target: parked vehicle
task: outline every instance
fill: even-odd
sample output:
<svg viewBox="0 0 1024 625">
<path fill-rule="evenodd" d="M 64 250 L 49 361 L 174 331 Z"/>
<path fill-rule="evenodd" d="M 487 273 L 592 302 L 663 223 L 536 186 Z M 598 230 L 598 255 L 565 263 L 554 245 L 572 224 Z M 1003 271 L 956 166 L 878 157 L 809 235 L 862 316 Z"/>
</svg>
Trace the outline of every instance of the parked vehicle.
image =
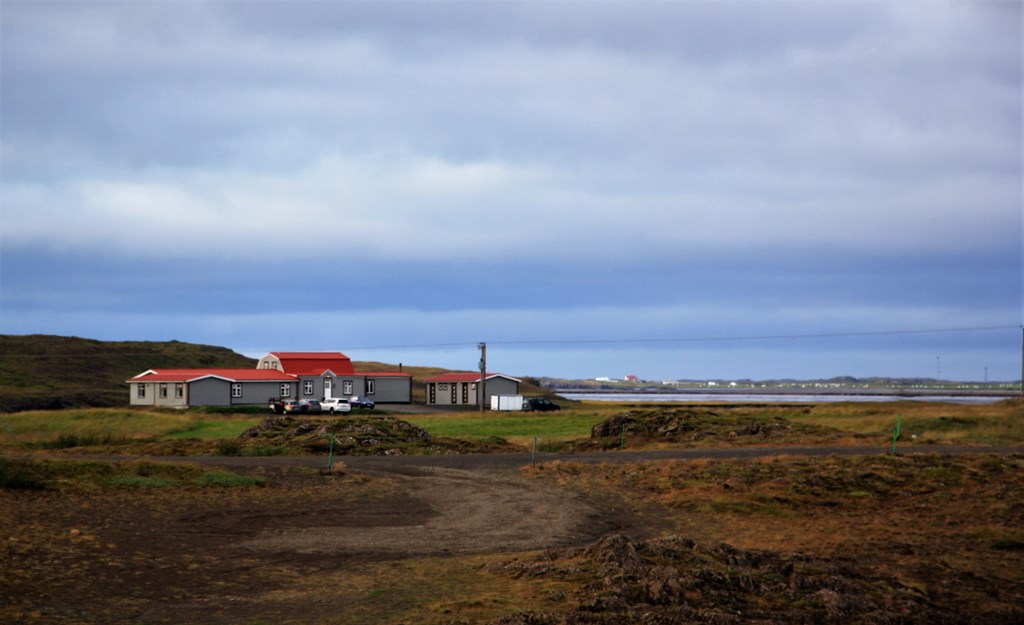
<svg viewBox="0 0 1024 625">
<path fill-rule="evenodd" d="M 323 411 L 331 414 L 340 413 L 346 413 L 351 411 L 352 407 L 348 399 L 342 398 L 326 398 L 320 403 Z"/>
<path fill-rule="evenodd" d="M 375 409 L 375 402 L 364 398 L 360 399 L 359 397 L 354 396 L 349 399 L 350 404 L 354 408 Z"/>
<path fill-rule="evenodd" d="M 535 397 L 533 398 L 526 398 L 523 402 L 523 411 L 556 411 L 561 410 L 562 407 L 546 398 L 540 397 Z"/>
<path fill-rule="evenodd" d="M 308 409 L 303 403 L 298 400 L 284 400 L 281 403 L 282 408 L 280 413 L 284 414 L 294 414 L 306 412 Z"/>
<path fill-rule="evenodd" d="M 323 411 L 320 401 L 314 400 L 305 400 L 277 399 L 271 401 L 269 406 L 271 410 L 278 414 L 299 414 L 308 413 L 317 414 Z"/>
</svg>

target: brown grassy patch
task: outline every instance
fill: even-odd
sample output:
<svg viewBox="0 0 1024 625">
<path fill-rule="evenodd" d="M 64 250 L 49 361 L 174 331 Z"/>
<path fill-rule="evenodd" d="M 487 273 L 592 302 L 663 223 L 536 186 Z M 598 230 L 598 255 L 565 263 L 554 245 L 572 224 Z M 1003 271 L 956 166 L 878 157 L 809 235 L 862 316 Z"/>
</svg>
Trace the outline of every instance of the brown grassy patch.
<svg viewBox="0 0 1024 625">
<path fill-rule="evenodd" d="M 525 470 L 526 475 L 600 492 L 614 492 L 635 507 L 654 505 L 671 510 L 678 533 L 702 542 L 725 542 L 742 547 L 812 555 L 816 557 L 852 559 L 868 565 L 877 574 L 892 577 L 947 604 L 948 609 L 970 606 L 971 610 L 998 613 L 1024 603 L 1024 576 L 1018 564 L 1024 537 L 1024 457 L 915 455 L 848 458 L 774 458 L 755 461 L 706 460 L 594 466 L 551 464 Z"/>
</svg>

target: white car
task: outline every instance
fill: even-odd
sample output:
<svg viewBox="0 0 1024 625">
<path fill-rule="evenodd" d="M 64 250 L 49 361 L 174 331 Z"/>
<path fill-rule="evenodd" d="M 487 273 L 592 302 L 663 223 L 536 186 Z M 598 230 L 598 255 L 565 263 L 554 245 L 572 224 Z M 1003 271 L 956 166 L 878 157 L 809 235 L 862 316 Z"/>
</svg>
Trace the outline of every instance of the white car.
<svg viewBox="0 0 1024 625">
<path fill-rule="evenodd" d="M 352 407 L 348 399 L 342 398 L 325 398 L 320 402 L 322 411 L 332 414 L 340 412 L 346 413 L 351 411 Z"/>
</svg>

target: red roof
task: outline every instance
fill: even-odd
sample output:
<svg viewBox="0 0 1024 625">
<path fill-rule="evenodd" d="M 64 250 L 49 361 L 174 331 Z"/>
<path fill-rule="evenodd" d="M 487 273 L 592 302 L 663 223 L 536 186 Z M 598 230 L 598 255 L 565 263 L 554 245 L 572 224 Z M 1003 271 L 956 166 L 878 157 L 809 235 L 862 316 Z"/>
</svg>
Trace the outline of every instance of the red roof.
<svg viewBox="0 0 1024 625">
<path fill-rule="evenodd" d="M 335 375 L 354 375 L 355 371 L 349 358 L 340 352 L 269 352 L 280 361 L 282 370 L 294 376 L 301 376 L 320 375 L 329 370 Z"/>
<path fill-rule="evenodd" d="M 209 377 L 219 378 L 234 382 L 241 381 L 278 381 L 283 382 L 294 381 L 294 378 L 280 371 L 267 369 L 151 369 L 132 378 L 126 382 L 187 382 Z"/>
<path fill-rule="evenodd" d="M 480 372 L 452 372 L 433 376 L 424 380 L 426 382 L 478 382 L 480 379 Z M 492 379 L 496 377 L 500 377 L 519 382 L 519 380 L 503 374 L 497 373 L 486 373 L 486 379 Z"/>
</svg>

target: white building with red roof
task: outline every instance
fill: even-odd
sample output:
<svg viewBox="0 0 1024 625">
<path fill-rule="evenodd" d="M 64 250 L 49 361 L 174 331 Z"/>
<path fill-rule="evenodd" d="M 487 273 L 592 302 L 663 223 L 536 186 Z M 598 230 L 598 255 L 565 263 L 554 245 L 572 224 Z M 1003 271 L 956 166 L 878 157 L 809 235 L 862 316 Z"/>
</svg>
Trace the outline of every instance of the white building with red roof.
<svg viewBox="0 0 1024 625">
<path fill-rule="evenodd" d="M 254 369 L 150 369 L 128 380 L 131 405 L 148 406 L 184 407 L 205 405 L 223 406 L 240 405 L 265 405 L 276 399 L 299 399 L 320 400 L 333 397 L 341 398 L 362 397 L 378 403 L 411 403 L 412 377 L 408 374 L 397 372 L 356 372 L 350 358 L 339 352 L 270 352 L 261 358 Z"/>
<path fill-rule="evenodd" d="M 424 380 L 426 387 L 426 404 L 431 405 L 479 405 L 480 400 L 479 389 L 479 384 L 481 376 L 480 372 L 452 372 L 434 376 Z M 486 406 L 490 405 L 492 396 L 505 395 L 518 395 L 518 391 L 520 380 L 500 373 L 485 373 Z"/>
<path fill-rule="evenodd" d="M 203 405 L 255 405 L 267 403 L 269 397 L 294 396 L 299 384 L 295 378 L 280 371 L 252 369 L 150 369 L 128 380 L 130 387 L 130 404 L 163 407 L 183 407 Z"/>
</svg>

